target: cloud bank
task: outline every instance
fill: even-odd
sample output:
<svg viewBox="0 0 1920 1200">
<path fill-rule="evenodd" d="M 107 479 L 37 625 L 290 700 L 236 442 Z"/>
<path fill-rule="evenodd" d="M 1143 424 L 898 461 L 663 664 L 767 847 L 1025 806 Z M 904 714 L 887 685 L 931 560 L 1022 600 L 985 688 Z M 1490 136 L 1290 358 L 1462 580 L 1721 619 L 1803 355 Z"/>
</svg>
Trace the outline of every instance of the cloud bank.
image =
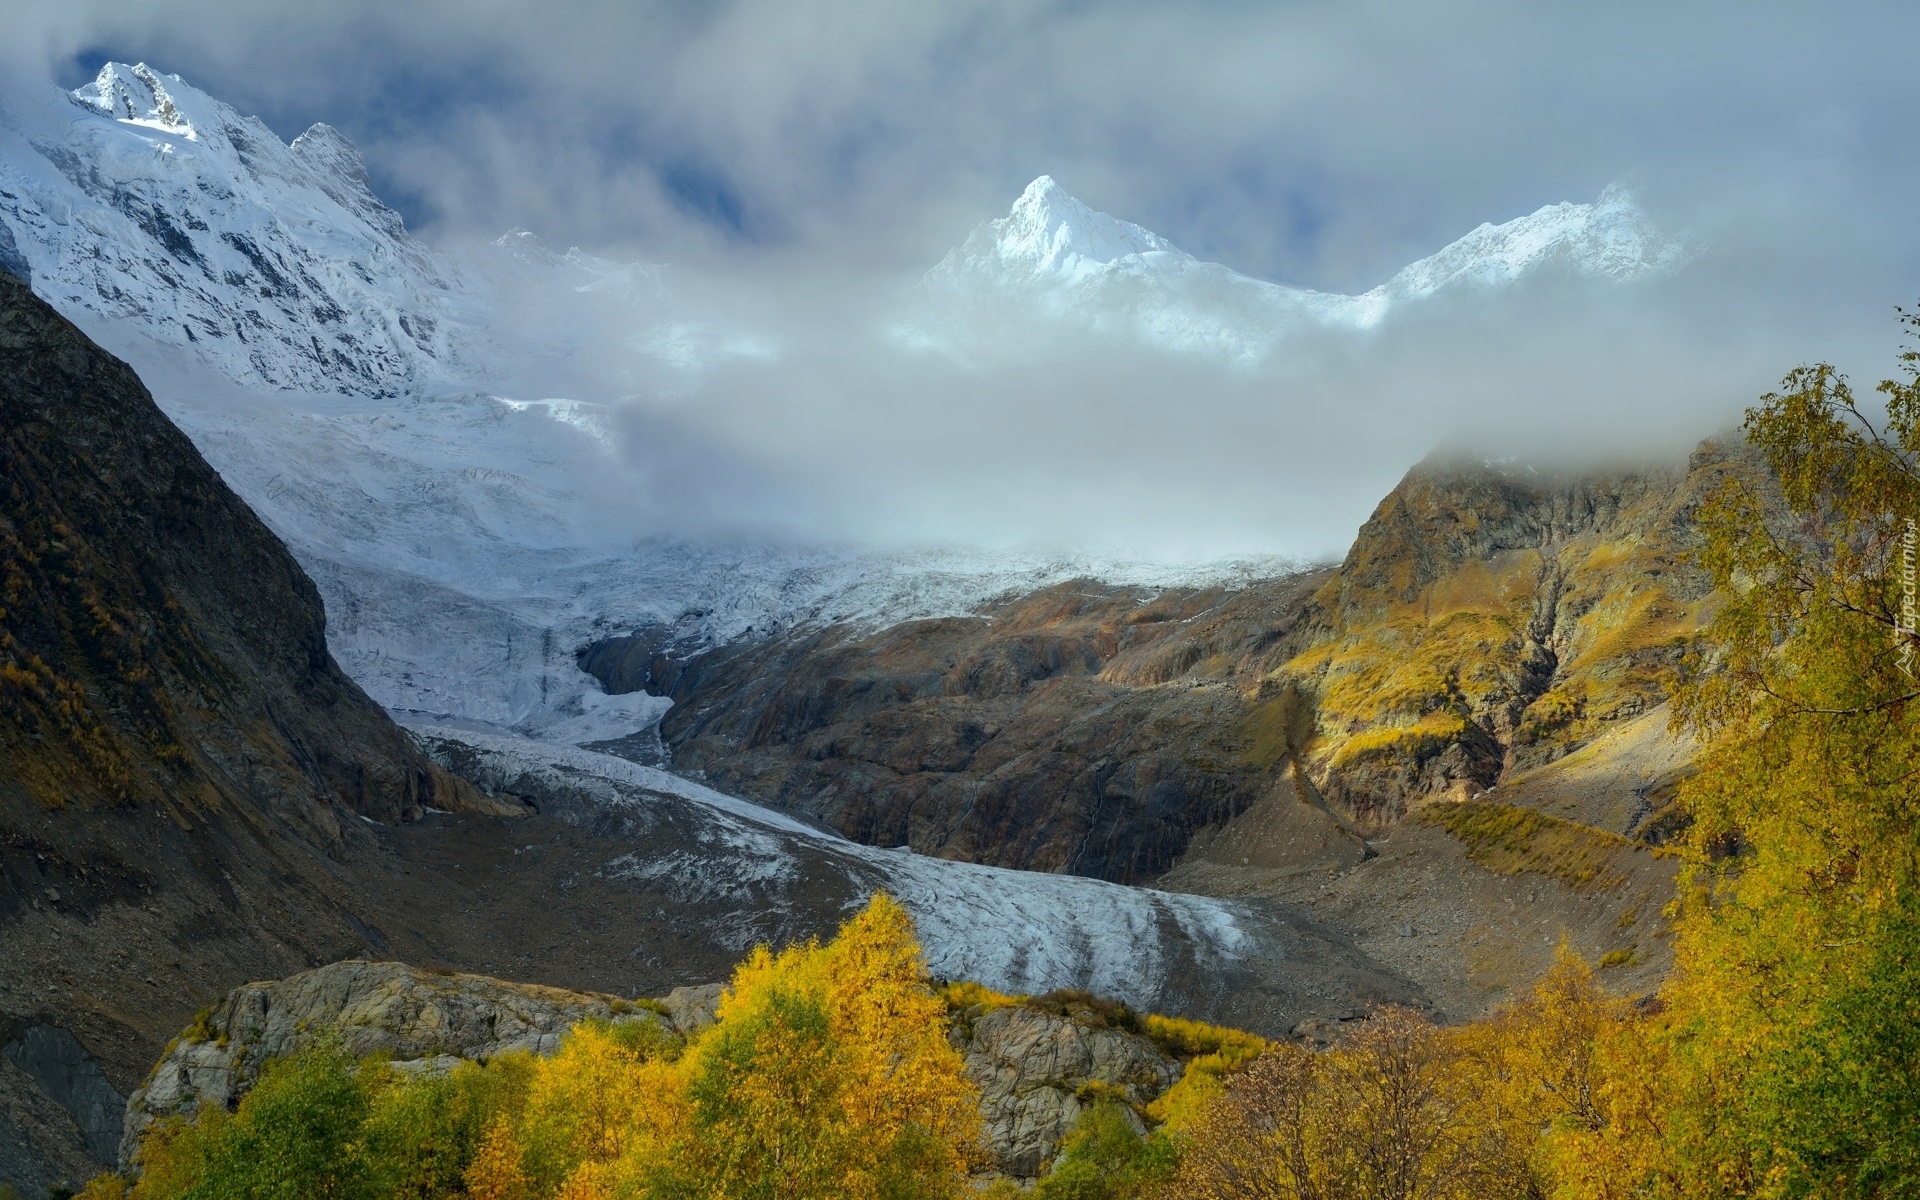
<svg viewBox="0 0 1920 1200">
<path fill-rule="evenodd" d="M 472 2 L 272 4 L 185 0 L 164 4 L 80 2 L 13 9 L 5 70 L 80 82 L 104 56 L 145 59 L 264 119 L 286 138 L 323 119 L 361 144 L 381 190 L 428 239 L 454 244 L 524 225 L 551 243 L 675 264 L 706 310 L 782 349 L 725 360 L 691 383 L 655 373 L 633 390 L 636 427 L 668 418 L 811 498 L 772 514 L 819 531 L 871 537 L 1098 542 L 1171 557 L 1257 550 L 1336 552 L 1387 485 L 1441 440 L 1538 455 L 1668 453 L 1721 426 L 1793 363 L 1824 357 L 1871 379 L 1892 359 L 1892 307 L 1920 296 L 1920 240 L 1909 212 L 1920 163 L 1908 121 L 1920 87 L 1904 58 L 1920 20 L 1910 6 L 1396 4 L 744 3 Z M 1654 285 L 1577 293 L 1538 288 L 1268 373 L 1240 373 L 1064 336 L 1021 363 L 971 371 L 904 354 L 875 333 L 910 281 L 1044 171 L 1094 207 L 1149 227 L 1192 253 L 1267 280 L 1358 293 L 1471 229 L 1633 179 L 1653 220 L 1706 248 L 1686 270 Z M 604 354 L 633 352 L 609 334 Z"/>
</svg>

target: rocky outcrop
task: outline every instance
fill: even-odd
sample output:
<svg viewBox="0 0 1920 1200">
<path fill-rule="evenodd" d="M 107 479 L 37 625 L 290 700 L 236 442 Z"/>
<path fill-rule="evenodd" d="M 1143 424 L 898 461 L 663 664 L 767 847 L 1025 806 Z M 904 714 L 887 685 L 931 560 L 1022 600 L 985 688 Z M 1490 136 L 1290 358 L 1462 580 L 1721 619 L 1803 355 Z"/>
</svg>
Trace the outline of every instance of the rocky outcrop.
<svg viewBox="0 0 1920 1200">
<path fill-rule="evenodd" d="M 31 285 L 31 272 L 30 265 L 20 250 L 10 223 L 0 219 L 0 272 L 10 273 L 23 283 Z"/>
<path fill-rule="evenodd" d="M 1391 822 L 1424 797 L 1467 797 L 1569 753 L 1661 705 L 1669 677 L 1713 615 L 1712 583 L 1692 556 L 1700 543 L 1693 516 L 1709 492 L 1729 475 L 1758 479 L 1763 468 L 1742 446 L 1707 442 L 1683 465 L 1575 475 L 1478 462 L 1435 461 L 1416 467 L 1374 511 L 1338 572 L 1317 591 L 1308 620 L 1321 630 L 1280 672 L 1308 683 L 1318 700 L 1319 738 L 1307 760 L 1315 779 L 1334 803 L 1373 823 Z"/>
<path fill-rule="evenodd" d="M 191 1114 L 206 1104 L 234 1107 L 257 1081 L 263 1064 L 330 1034 L 355 1055 L 383 1054 L 401 1071 L 444 1071 L 462 1059 L 482 1061 L 511 1051 L 551 1054 L 570 1027 L 585 1019 L 658 1022 L 685 1037 L 711 1026 L 724 984 L 680 987 L 662 999 L 641 1002 L 466 974 L 429 972 L 397 963 L 353 960 L 235 989 L 180 1034 L 127 1104 L 120 1160 L 133 1167 L 140 1137 L 158 1117 Z M 1085 1108 L 1104 1097 L 1141 1110 L 1180 1078 L 1184 1066 L 1146 1036 L 1108 1024 L 1109 1005 L 1071 993 L 1053 1004 L 974 1005 L 955 1014 L 951 1037 L 980 1093 L 989 1164 L 997 1173 L 1031 1179 L 1043 1171 Z"/>
<path fill-rule="evenodd" d="M 659 1022 L 685 1034 L 710 1023 L 719 988 L 680 989 L 668 1002 L 647 1002 L 642 1007 L 618 998 L 465 974 L 428 972 L 397 963 L 348 960 L 277 981 L 250 983 L 234 990 L 174 1041 L 145 1083 L 128 1101 L 119 1157 L 123 1165 L 131 1164 L 141 1135 L 157 1117 L 188 1114 L 209 1103 L 232 1108 L 255 1083 L 264 1062 L 293 1053 L 327 1031 L 354 1055 L 384 1054 L 401 1070 L 442 1070 L 461 1059 L 485 1060 L 510 1051 L 551 1054 L 570 1027 L 586 1019 Z"/>
<path fill-rule="evenodd" d="M 993 1169 L 1010 1177 L 1033 1178 L 1042 1173 L 1085 1109 L 1101 1098 L 1123 1101 L 1131 1112 L 1151 1102 L 1181 1078 L 1183 1065 L 1143 1035 L 1105 1026 L 1094 1013 L 1054 1012 L 1019 1004 L 994 1008 L 976 1006 L 957 1015 L 953 1037 L 964 1056 L 965 1070 L 979 1088 L 988 1152 Z"/>
</svg>

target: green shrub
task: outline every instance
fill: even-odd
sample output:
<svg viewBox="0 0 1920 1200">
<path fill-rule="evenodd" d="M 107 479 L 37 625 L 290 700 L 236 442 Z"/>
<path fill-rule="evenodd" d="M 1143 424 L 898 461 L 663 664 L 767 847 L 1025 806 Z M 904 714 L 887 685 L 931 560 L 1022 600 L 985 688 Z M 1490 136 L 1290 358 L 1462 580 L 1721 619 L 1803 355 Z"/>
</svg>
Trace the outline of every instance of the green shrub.
<svg viewBox="0 0 1920 1200">
<path fill-rule="evenodd" d="M 1052 1171 L 1040 1180 L 1033 1194 L 1036 1200 L 1123 1200 L 1146 1195 L 1172 1175 L 1178 1156 L 1172 1140 L 1162 1135 L 1141 1135 L 1130 1111 L 1123 1103 L 1104 1097 L 1085 1110 L 1062 1145 L 1062 1152 Z"/>
</svg>

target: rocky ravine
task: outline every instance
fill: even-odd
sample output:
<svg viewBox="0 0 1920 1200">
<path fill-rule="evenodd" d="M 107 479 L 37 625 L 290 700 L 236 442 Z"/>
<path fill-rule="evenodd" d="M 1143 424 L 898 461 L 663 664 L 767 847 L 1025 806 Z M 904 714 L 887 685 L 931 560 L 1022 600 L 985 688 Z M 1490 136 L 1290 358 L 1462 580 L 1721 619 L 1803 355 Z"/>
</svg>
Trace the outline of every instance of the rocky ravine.
<svg viewBox="0 0 1920 1200">
<path fill-rule="evenodd" d="M 121 1165 L 135 1167 L 139 1136 L 159 1117 L 190 1114 L 206 1104 L 234 1107 L 257 1080 L 264 1061 L 293 1052 L 327 1029 L 355 1054 L 384 1053 L 403 1072 L 446 1071 L 461 1059 L 483 1060 L 512 1051 L 550 1054 L 570 1026 L 585 1019 L 660 1022 L 684 1037 L 711 1023 L 723 985 L 678 988 L 664 998 L 638 1006 L 616 997 L 509 982 L 483 976 L 429 973 L 395 963 L 346 961 L 271 982 L 250 983 L 232 991 L 175 1040 L 127 1105 Z M 1142 1108 L 1179 1079 L 1183 1065 L 1146 1037 L 1106 1026 L 1090 1009 L 1082 1013 L 1069 1004 L 1059 1013 L 1019 1004 L 990 1010 L 980 1005 L 956 1015 L 952 1037 L 981 1093 L 987 1155 L 994 1172 L 1029 1179 L 1041 1173 L 1095 1090 Z"/>
</svg>

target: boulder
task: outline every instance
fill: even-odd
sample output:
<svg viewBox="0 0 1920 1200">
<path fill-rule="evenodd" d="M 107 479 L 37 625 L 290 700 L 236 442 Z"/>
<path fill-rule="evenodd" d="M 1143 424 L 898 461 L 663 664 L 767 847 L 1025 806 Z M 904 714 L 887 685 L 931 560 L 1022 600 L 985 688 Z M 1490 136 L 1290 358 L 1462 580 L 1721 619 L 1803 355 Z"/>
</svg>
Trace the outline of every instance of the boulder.
<svg viewBox="0 0 1920 1200">
<path fill-rule="evenodd" d="M 1145 1036 L 1021 1005 L 987 1009 L 980 1005 L 962 1012 L 954 1030 L 955 1045 L 963 1051 L 966 1072 L 980 1088 L 988 1154 L 993 1169 L 1005 1175 L 1031 1179 L 1044 1170 L 1083 1111 L 1101 1097 L 1113 1098 L 1136 1108 L 1151 1102 L 1181 1077 L 1183 1065 Z"/>
<path fill-rule="evenodd" d="M 158 1117 L 190 1113 L 211 1102 L 232 1108 L 257 1080 L 263 1062 L 298 1051 L 326 1029 L 336 1032 L 345 1048 L 358 1056 L 385 1052 L 397 1068 L 410 1073 L 443 1072 L 462 1059 L 484 1060 L 510 1051 L 550 1054 L 570 1027 L 584 1019 L 667 1021 L 645 1001 L 642 1008 L 614 997 L 463 974 L 429 972 L 397 963 L 347 960 L 272 982 L 251 983 L 235 989 L 172 1043 L 149 1078 L 130 1098 L 120 1148 L 121 1164 L 129 1165 L 142 1133 Z"/>
</svg>

